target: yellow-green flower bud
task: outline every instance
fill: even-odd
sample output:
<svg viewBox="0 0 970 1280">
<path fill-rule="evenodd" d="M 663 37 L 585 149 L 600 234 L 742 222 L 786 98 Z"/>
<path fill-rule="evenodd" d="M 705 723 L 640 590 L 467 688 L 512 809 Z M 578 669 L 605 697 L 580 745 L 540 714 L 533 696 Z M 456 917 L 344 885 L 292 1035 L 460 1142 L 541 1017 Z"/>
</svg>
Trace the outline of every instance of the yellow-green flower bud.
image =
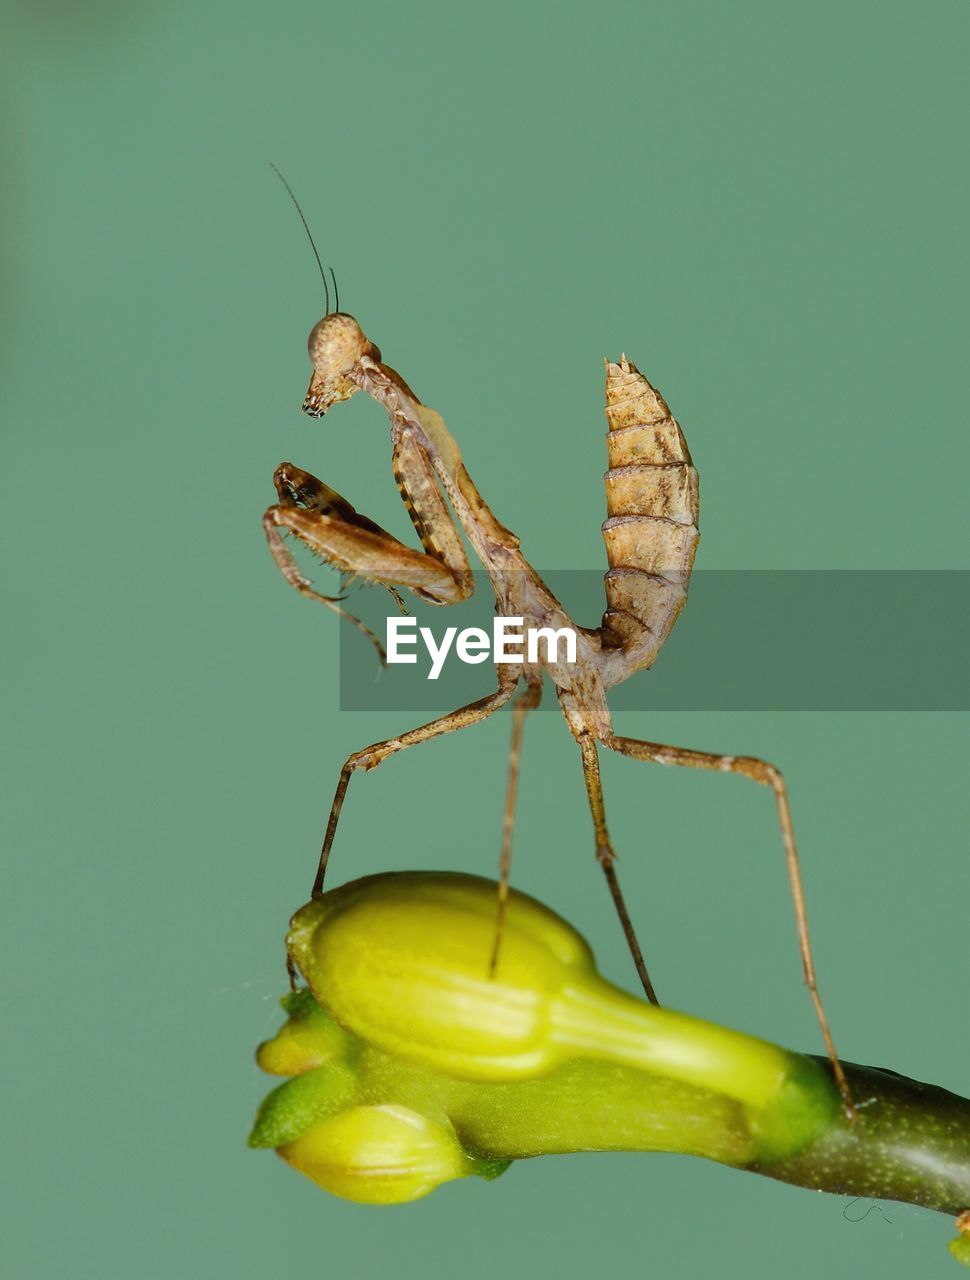
<svg viewBox="0 0 970 1280">
<path fill-rule="evenodd" d="M 358 1102 L 358 1081 L 354 1072 L 343 1065 L 329 1065 L 299 1075 L 277 1087 L 262 1101 L 248 1139 L 249 1145 L 256 1148 L 278 1147 L 292 1141 L 315 1125 Z"/>
<path fill-rule="evenodd" d="M 556 1027 L 569 986 L 595 976 L 592 954 L 582 937 L 552 911 L 520 893 L 509 898 L 498 966 L 494 976 L 489 972 L 496 925 L 495 885 L 478 877 L 424 873 L 406 873 L 358 880 L 307 905 L 294 916 L 288 942 L 290 953 L 319 1001 L 354 1034 L 386 1051 L 467 1079 L 513 1079 L 542 1074 L 562 1057 Z"/>
<path fill-rule="evenodd" d="M 343 1059 L 347 1050 L 348 1035 L 320 1006 L 309 991 L 297 991 L 282 997 L 280 1004 L 289 1016 L 288 1020 L 275 1036 L 258 1047 L 256 1057 L 258 1065 L 267 1073 L 284 1076 L 295 1076 Z"/>
<path fill-rule="evenodd" d="M 490 970 L 496 927 L 495 883 L 463 874 L 405 873 L 360 879 L 306 905 L 293 918 L 287 947 L 316 996 L 348 1031 L 385 1052 L 458 1079 L 497 1082 L 535 1078 L 576 1057 L 606 1059 L 721 1093 L 752 1108 L 751 1123 L 757 1129 L 762 1111 L 777 1129 L 778 1112 L 800 1114 L 809 1133 L 829 1114 L 831 1097 L 817 1066 L 763 1041 L 636 1000 L 598 976 L 589 946 L 572 927 L 545 906 L 517 892 L 509 896 L 496 972 Z M 816 1093 L 819 1103 L 807 1108 L 803 1097 Z"/>
<path fill-rule="evenodd" d="M 474 1162 L 466 1156 L 449 1124 L 436 1122 L 402 1105 L 357 1106 L 324 1120 L 278 1150 L 278 1154 L 300 1172 L 331 1193 L 352 1201 L 382 1205 L 410 1202 L 428 1194 L 442 1183 L 478 1172 Z"/>
</svg>

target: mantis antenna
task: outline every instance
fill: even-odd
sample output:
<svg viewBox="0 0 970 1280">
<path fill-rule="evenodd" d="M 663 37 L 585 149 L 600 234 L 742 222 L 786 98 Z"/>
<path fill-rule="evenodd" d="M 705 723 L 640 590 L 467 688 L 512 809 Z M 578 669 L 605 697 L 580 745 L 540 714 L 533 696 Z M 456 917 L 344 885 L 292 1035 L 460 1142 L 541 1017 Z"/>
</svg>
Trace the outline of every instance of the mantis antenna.
<svg viewBox="0 0 970 1280">
<path fill-rule="evenodd" d="M 332 265 L 329 269 L 334 288 L 335 300 L 335 304 L 334 309 L 336 313 L 340 313 L 339 300 L 339 292 L 333 268 Z"/>
<path fill-rule="evenodd" d="M 309 227 L 300 205 L 291 187 L 281 172 L 274 163 L 270 162 L 271 167 L 284 186 L 292 201 L 298 213 L 308 237 L 324 284 L 326 307 L 326 316 L 331 313 L 329 288 L 321 260 Z M 334 279 L 334 288 L 336 293 L 336 281 L 331 267 L 331 275 Z M 337 309 L 339 311 L 339 299 Z"/>
</svg>

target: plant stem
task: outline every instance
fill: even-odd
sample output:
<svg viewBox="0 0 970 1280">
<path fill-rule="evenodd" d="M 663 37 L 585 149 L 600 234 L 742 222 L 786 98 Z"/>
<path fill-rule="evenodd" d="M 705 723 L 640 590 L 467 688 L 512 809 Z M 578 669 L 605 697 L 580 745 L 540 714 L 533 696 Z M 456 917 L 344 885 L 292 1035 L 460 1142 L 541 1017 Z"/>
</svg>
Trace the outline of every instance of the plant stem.
<svg viewBox="0 0 970 1280">
<path fill-rule="evenodd" d="M 888 1070 L 842 1063 L 860 1111 L 855 1125 L 833 1125 L 825 1134 L 798 1153 L 769 1162 L 755 1162 L 748 1167 L 755 1171 L 793 1184 L 846 1195 L 903 1201 L 955 1215 L 970 1205 L 970 1101 L 938 1087 L 913 1080 Z M 829 1070 L 827 1059 L 817 1059 L 822 1068 Z"/>
</svg>

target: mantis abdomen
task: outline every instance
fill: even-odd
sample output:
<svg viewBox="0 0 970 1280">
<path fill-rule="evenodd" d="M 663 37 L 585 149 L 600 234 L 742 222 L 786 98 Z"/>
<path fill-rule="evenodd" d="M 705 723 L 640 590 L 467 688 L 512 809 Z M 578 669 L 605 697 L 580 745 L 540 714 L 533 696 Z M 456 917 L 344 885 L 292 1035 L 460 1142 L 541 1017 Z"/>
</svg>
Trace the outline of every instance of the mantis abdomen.
<svg viewBox="0 0 970 1280">
<path fill-rule="evenodd" d="M 609 469 L 606 474 L 607 519 L 602 527 L 610 567 L 605 576 L 607 607 L 602 624 L 603 646 L 630 654 L 630 671 L 651 665 L 684 604 L 698 540 L 698 480 L 684 436 L 660 394 L 624 355 L 618 363 L 606 363 L 606 411 L 608 422 Z"/>
</svg>

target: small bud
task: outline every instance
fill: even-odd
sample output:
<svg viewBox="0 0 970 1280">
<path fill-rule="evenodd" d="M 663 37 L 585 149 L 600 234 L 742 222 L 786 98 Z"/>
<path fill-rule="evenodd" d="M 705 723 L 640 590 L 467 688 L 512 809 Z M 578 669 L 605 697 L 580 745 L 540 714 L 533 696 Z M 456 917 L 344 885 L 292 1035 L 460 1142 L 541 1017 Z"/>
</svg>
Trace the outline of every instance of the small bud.
<svg viewBox="0 0 970 1280">
<path fill-rule="evenodd" d="M 385 1205 L 412 1201 L 424 1196 L 444 1182 L 478 1172 L 474 1163 L 463 1151 L 452 1129 L 404 1106 L 357 1106 L 325 1120 L 277 1150 L 279 1155 L 300 1172 L 332 1194 L 361 1203 Z"/>
<path fill-rule="evenodd" d="M 285 1076 L 296 1076 L 325 1065 L 342 1060 L 346 1052 L 348 1036 L 320 1006 L 309 991 L 304 990 L 283 996 L 280 1003 L 290 1018 L 275 1036 L 258 1047 L 256 1057 L 259 1068 L 270 1074 Z"/>
<path fill-rule="evenodd" d="M 296 1076 L 277 1087 L 262 1101 L 248 1139 L 248 1146 L 255 1148 L 279 1147 L 292 1141 L 315 1125 L 358 1101 L 359 1083 L 354 1071 L 343 1065 L 329 1065 Z"/>
</svg>

